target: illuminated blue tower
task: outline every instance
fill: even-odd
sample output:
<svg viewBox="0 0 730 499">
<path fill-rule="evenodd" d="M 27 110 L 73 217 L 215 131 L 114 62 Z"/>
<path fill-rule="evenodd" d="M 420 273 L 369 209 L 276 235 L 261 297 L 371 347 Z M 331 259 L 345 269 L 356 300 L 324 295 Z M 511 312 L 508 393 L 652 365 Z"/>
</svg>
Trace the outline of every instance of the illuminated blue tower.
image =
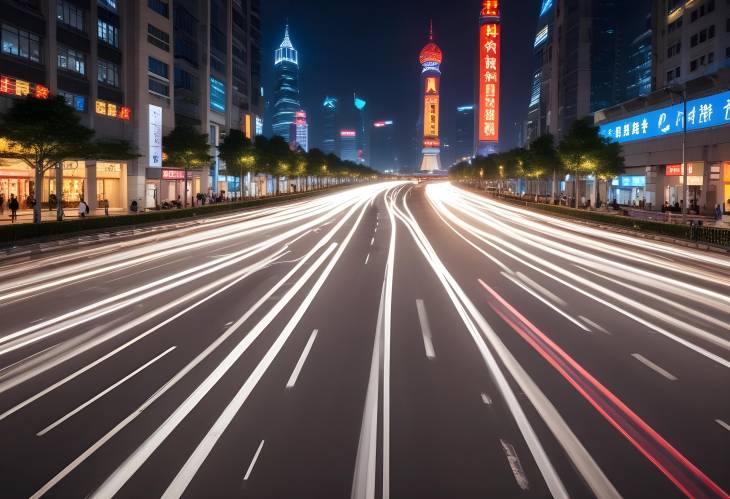
<svg viewBox="0 0 730 499">
<path fill-rule="evenodd" d="M 275 53 L 275 77 L 274 100 L 274 111 L 272 122 L 273 134 L 283 137 L 289 143 L 291 125 L 295 123 L 295 113 L 301 109 L 299 94 L 299 70 L 298 53 L 291 43 L 287 24 L 283 41 Z"/>
<path fill-rule="evenodd" d="M 363 99 L 355 94 L 353 96 L 355 109 L 356 107 L 358 114 L 357 146 L 358 150 L 358 163 L 367 163 L 369 160 L 369 130 L 366 125 L 367 120 L 365 107 L 366 109 L 367 102 Z"/>
</svg>

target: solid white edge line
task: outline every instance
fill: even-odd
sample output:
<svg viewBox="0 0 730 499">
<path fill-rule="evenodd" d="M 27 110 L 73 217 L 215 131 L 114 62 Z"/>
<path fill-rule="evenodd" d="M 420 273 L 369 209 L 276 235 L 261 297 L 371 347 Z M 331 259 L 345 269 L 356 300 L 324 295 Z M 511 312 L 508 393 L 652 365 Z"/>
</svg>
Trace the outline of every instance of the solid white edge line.
<svg viewBox="0 0 730 499">
<path fill-rule="evenodd" d="M 259 445 L 247 470 L 243 478 L 244 481 L 247 481 L 249 479 L 255 465 L 258 459 L 263 446 L 265 442 L 266 441 L 262 440 Z"/>
<path fill-rule="evenodd" d="M 632 353 L 631 356 L 643 364 L 664 377 L 672 381 L 676 381 L 678 378 L 666 370 L 656 364 L 645 357 L 638 353 Z"/>
<path fill-rule="evenodd" d="M 51 424 L 46 427 L 36 434 L 39 437 L 44 435 L 87 407 L 97 400 L 113 390 L 139 373 L 175 349 L 177 346 L 172 346 L 157 356 L 130 373 L 126 376 L 99 393 Z"/>
<path fill-rule="evenodd" d="M 428 319 L 425 308 L 424 301 L 421 299 L 417 299 L 416 304 L 423 340 L 426 356 L 429 359 L 435 359 L 435 351 L 432 342 L 432 336 Z"/>
<path fill-rule="evenodd" d="M 290 377 L 286 384 L 286 388 L 290 388 L 294 387 L 303 366 L 307 358 L 318 333 L 318 329 L 314 329 L 310 336 Z"/>
</svg>

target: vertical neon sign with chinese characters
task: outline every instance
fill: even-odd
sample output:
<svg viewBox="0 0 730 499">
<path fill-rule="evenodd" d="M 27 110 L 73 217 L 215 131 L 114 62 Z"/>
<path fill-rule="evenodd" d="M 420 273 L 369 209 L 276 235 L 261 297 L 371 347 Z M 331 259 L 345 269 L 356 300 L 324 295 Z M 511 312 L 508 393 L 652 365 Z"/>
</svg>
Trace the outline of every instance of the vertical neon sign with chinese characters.
<svg viewBox="0 0 730 499">
<path fill-rule="evenodd" d="M 500 41 L 499 4 L 498 0 L 485 0 L 481 12 L 480 37 L 479 76 L 479 113 L 478 117 L 479 135 L 479 142 L 497 142 L 499 138 L 499 107 L 500 85 Z"/>
</svg>

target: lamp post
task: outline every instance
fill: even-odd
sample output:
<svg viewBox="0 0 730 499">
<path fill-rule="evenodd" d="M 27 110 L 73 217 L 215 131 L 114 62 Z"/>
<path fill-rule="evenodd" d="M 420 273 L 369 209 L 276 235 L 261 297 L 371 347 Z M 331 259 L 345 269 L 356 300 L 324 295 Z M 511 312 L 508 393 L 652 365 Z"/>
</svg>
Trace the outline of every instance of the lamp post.
<svg viewBox="0 0 730 499">
<path fill-rule="evenodd" d="M 669 92 L 673 94 L 680 94 L 682 97 L 683 106 L 682 121 L 683 125 L 682 140 L 682 177 L 683 185 L 682 189 L 683 193 L 682 208 L 682 223 L 685 224 L 687 220 L 688 204 L 689 191 L 688 182 L 688 170 L 686 160 L 686 140 L 687 126 L 686 122 L 687 100 L 687 88 L 685 83 L 681 85 L 675 85 L 668 88 Z"/>
</svg>

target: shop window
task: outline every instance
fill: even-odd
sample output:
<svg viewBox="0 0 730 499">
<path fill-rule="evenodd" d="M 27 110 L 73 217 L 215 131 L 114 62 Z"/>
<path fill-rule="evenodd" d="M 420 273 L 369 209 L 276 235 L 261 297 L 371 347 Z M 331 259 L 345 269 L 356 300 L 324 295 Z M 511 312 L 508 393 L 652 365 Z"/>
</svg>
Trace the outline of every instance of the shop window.
<svg viewBox="0 0 730 499">
<path fill-rule="evenodd" d="M 6 24 L 2 24 L 2 28 L 0 34 L 2 49 L 2 53 L 34 62 L 41 62 L 40 51 L 40 39 L 39 35 L 22 30 L 16 28 Z"/>
</svg>

